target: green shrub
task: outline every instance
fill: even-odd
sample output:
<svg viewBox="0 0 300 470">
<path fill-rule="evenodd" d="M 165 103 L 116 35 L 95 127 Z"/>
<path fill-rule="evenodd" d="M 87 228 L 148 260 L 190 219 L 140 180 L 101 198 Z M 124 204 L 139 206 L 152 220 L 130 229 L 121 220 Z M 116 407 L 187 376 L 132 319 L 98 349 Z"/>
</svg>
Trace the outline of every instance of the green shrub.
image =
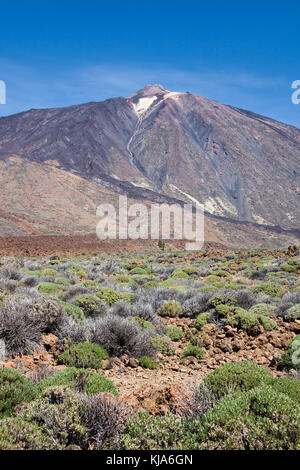
<svg viewBox="0 0 300 470">
<path fill-rule="evenodd" d="M 73 302 L 75 306 L 81 308 L 83 312 L 86 317 L 93 317 L 104 314 L 106 310 L 105 311 L 105 306 L 101 300 L 97 297 L 91 294 L 82 294 L 75 298 Z"/>
<path fill-rule="evenodd" d="M 246 391 L 263 384 L 272 384 L 272 375 L 267 370 L 252 362 L 248 361 L 243 361 L 241 362 L 233 362 L 225 364 L 211 372 L 204 378 L 204 383 L 209 390 L 211 391 L 212 395 L 215 399 L 219 399 L 225 395 L 238 391 Z"/>
<path fill-rule="evenodd" d="M 102 359 L 108 359 L 108 354 L 106 350 L 97 344 L 91 343 L 79 343 L 66 350 L 58 356 L 58 363 L 66 365 L 70 367 L 83 368 L 98 369 L 102 367 Z"/>
<path fill-rule="evenodd" d="M 120 283 L 127 284 L 134 284 L 135 282 L 132 278 L 132 277 L 127 274 L 119 273 L 121 274 L 115 274 L 109 278 L 113 281 L 116 281 Z"/>
<path fill-rule="evenodd" d="M 151 369 L 153 370 L 157 368 L 158 367 L 158 363 L 148 356 L 143 356 L 139 359 L 139 363 L 141 367 Z"/>
<path fill-rule="evenodd" d="M 241 329 L 248 331 L 252 328 L 260 325 L 260 323 L 257 315 L 240 308 L 239 308 L 235 310 L 237 312 L 232 316 L 228 318 L 224 319 L 223 318 L 224 323 L 236 328 Z"/>
<path fill-rule="evenodd" d="M 67 279 L 63 277 L 57 277 L 56 280 L 57 283 L 64 286 L 70 286 L 71 284 L 71 282 Z"/>
<path fill-rule="evenodd" d="M 85 280 L 80 283 L 83 287 L 98 287 L 99 285 L 99 280 L 97 279 L 93 280 Z"/>
<path fill-rule="evenodd" d="M 67 302 L 63 302 L 63 300 L 61 303 L 66 313 L 73 318 L 73 320 L 79 323 L 84 321 L 85 320 L 85 316 L 83 310 L 79 307 L 76 305 Z"/>
<path fill-rule="evenodd" d="M 0 450 L 53 450 L 58 448 L 56 446 L 46 434 L 44 434 L 37 424 L 27 422 L 19 418 L 0 419 Z"/>
<path fill-rule="evenodd" d="M 23 402 L 27 402 L 33 399 L 35 395 L 34 387 L 31 381 L 20 372 L 14 369 L 4 367 L 0 369 L 0 418 L 10 416 L 14 413 L 15 406 Z"/>
<path fill-rule="evenodd" d="M 228 318 L 223 319 L 224 323 L 236 328 L 241 329 L 248 331 L 252 329 L 253 327 L 261 325 L 263 326 L 265 330 L 269 331 L 273 329 L 277 326 L 275 321 L 263 315 L 258 315 L 249 311 L 247 311 L 241 308 L 235 308 L 235 314 Z"/>
<path fill-rule="evenodd" d="M 206 324 L 207 324 L 210 318 L 210 313 L 206 312 L 203 312 L 198 315 L 195 321 L 195 325 L 193 326 L 199 330 Z"/>
<path fill-rule="evenodd" d="M 210 300 L 211 305 L 214 307 L 218 306 L 219 305 L 231 305 L 229 306 L 235 305 L 236 301 L 235 296 L 231 293 L 218 292 L 214 294 Z"/>
<path fill-rule="evenodd" d="M 214 292 L 218 290 L 217 287 L 216 287 L 212 285 L 208 285 L 210 286 L 205 286 L 200 288 L 199 291 L 201 293 Z"/>
<path fill-rule="evenodd" d="M 21 413 L 20 417 L 29 423 L 38 425 L 42 431 L 50 437 L 55 446 L 62 448 L 71 445 L 80 445 L 86 436 L 88 431 L 82 424 L 81 416 L 83 408 L 80 398 L 77 393 L 66 387 L 52 387 L 43 392 L 42 396 L 36 400 L 30 403 L 28 407 Z"/>
<path fill-rule="evenodd" d="M 155 335 L 150 340 L 153 347 L 164 355 L 169 356 L 173 355 L 175 351 L 174 347 L 169 337 L 159 335 Z"/>
<path fill-rule="evenodd" d="M 126 292 L 119 292 L 114 290 L 114 289 L 109 288 L 105 288 L 96 293 L 97 297 L 98 297 L 104 301 L 110 306 L 115 303 L 119 301 L 125 301 L 129 303 L 135 298 L 135 294 L 130 293 Z"/>
<path fill-rule="evenodd" d="M 128 316 L 127 319 L 134 322 L 139 324 L 142 329 L 150 329 L 154 328 L 154 325 L 150 322 L 146 320 L 145 319 L 138 316 Z"/>
<path fill-rule="evenodd" d="M 204 356 L 204 350 L 199 346 L 190 344 L 186 346 L 183 352 L 183 359 L 189 356 L 191 356 L 196 357 L 200 362 L 203 358 Z"/>
<path fill-rule="evenodd" d="M 265 385 L 238 394 L 226 396 L 209 412 L 204 415 L 198 433 L 201 450 L 285 450 L 300 449 L 300 407 L 286 395 L 279 393 L 270 386 Z"/>
<path fill-rule="evenodd" d="M 195 268 L 191 266 L 187 266 L 182 269 L 182 271 L 189 275 L 198 274 L 198 270 Z"/>
<path fill-rule="evenodd" d="M 265 294 L 269 295 L 273 297 L 278 297 L 282 296 L 285 292 L 285 291 L 281 285 L 274 281 L 266 281 L 268 282 L 263 282 L 252 288 L 253 293 L 256 294 Z"/>
<path fill-rule="evenodd" d="M 179 417 L 173 414 L 169 414 L 165 417 L 157 416 L 150 416 L 146 413 L 138 413 L 135 417 L 128 421 L 124 433 L 121 438 L 122 442 L 122 449 L 129 450 L 177 450 L 188 450 L 196 448 L 197 436 L 189 431 L 190 422 Z"/>
<path fill-rule="evenodd" d="M 291 339 L 287 347 L 287 349 L 283 355 L 278 365 L 278 369 L 281 370 L 300 369 L 300 335 L 297 335 L 297 336 Z"/>
<path fill-rule="evenodd" d="M 49 282 L 42 282 L 37 285 L 37 289 L 44 294 L 49 295 L 55 295 L 60 296 L 63 294 L 63 290 L 62 290 L 60 285 L 58 284 L 53 283 Z"/>
<path fill-rule="evenodd" d="M 166 301 L 161 307 L 158 312 L 160 316 L 166 317 L 164 316 L 171 317 L 177 317 L 181 312 L 181 306 L 175 301 Z"/>
<path fill-rule="evenodd" d="M 213 271 L 213 275 L 220 277 L 228 277 L 228 275 L 229 275 L 227 271 L 220 269 L 216 269 L 218 270 Z"/>
<path fill-rule="evenodd" d="M 40 277 L 44 275 L 44 271 L 42 270 L 30 270 L 26 268 L 23 268 L 22 271 L 23 272 L 27 274 L 29 275 L 27 276 Z"/>
<path fill-rule="evenodd" d="M 260 323 L 264 328 L 267 331 L 271 331 L 271 330 L 276 328 L 277 326 L 276 322 L 270 318 L 264 315 L 258 315 L 258 318 Z"/>
<path fill-rule="evenodd" d="M 169 337 L 172 341 L 178 341 L 184 337 L 184 333 L 182 329 L 180 327 L 172 326 L 167 326 L 166 328 L 166 332 Z"/>
<path fill-rule="evenodd" d="M 64 386 L 74 390 L 77 389 L 85 393 L 90 394 L 105 392 L 111 393 L 117 396 L 117 391 L 115 385 L 110 381 L 100 374 L 95 372 L 89 371 L 85 369 L 80 369 L 69 367 L 37 383 L 35 387 L 36 392 L 40 394 L 48 388 L 59 386 Z"/>
<path fill-rule="evenodd" d="M 293 265 L 286 263 L 287 264 L 282 264 L 280 267 L 280 269 L 285 271 L 288 272 L 293 273 L 297 273 L 298 270 L 297 265 Z"/>
<path fill-rule="evenodd" d="M 215 307 L 216 311 L 221 317 L 225 317 L 229 312 L 234 312 L 235 307 L 233 306 L 228 305 L 224 304 L 220 304 Z"/>
<path fill-rule="evenodd" d="M 74 266 L 69 268 L 68 267 L 67 272 L 69 272 L 75 274 L 78 278 L 82 279 L 86 277 L 87 277 L 87 272 L 82 269 L 82 268 L 78 266 Z"/>
<path fill-rule="evenodd" d="M 218 281 L 219 281 L 219 277 L 215 275 L 211 275 L 213 274 L 209 275 L 205 278 L 204 282 L 208 284 L 213 284 Z"/>
<path fill-rule="evenodd" d="M 142 287 L 148 289 L 154 288 L 159 286 L 159 283 L 155 281 L 149 281 L 145 283 L 145 285 L 144 283 Z"/>
<path fill-rule="evenodd" d="M 174 270 L 171 276 L 174 279 L 184 279 L 188 278 L 188 274 L 181 269 L 178 269 Z"/>
<path fill-rule="evenodd" d="M 42 275 L 45 276 L 56 277 L 58 274 L 56 270 L 51 268 L 47 268 L 43 270 L 42 271 Z"/>
<path fill-rule="evenodd" d="M 260 303 L 253 306 L 249 309 L 249 312 L 254 314 L 267 316 L 276 314 L 275 313 L 276 307 L 264 303 Z"/>
<path fill-rule="evenodd" d="M 289 308 L 285 314 L 285 320 L 288 321 L 292 321 L 300 319 L 300 304 L 293 305 L 295 306 Z"/>
<path fill-rule="evenodd" d="M 144 275 L 148 273 L 149 271 L 145 268 L 137 267 L 133 267 L 135 268 L 130 269 L 130 274 L 135 274 Z"/>
<path fill-rule="evenodd" d="M 272 383 L 272 387 L 279 392 L 289 396 L 292 400 L 296 402 L 300 405 L 300 383 L 299 379 L 293 377 L 287 376 L 286 377 L 282 377 L 274 379 L 274 382 Z"/>
</svg>

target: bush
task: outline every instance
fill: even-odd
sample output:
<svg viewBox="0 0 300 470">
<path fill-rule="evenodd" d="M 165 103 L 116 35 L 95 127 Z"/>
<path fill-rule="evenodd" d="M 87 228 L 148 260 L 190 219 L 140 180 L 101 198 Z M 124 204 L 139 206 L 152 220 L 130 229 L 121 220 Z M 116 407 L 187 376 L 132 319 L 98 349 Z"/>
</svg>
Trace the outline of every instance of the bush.
<svg viewBox="0 0 300 470">
<path fill-rule="evenodd" d="M 174 270 L 171 276 L 174 279 L 184 279 L 188 278 L 188 274 L 182 270 L 181 269 L 177 269 L 175 270 Z"/>
<path fill-rule="evenodd" d="M 56 295 L 60 297 L 63 294 L 63 290 L 62 290 L 60 285 L 50 282 L 41 282 L 37 285 L 37 289 L 41 292 L 46 295 Z"/>
<path fill-rule="evenodd" d="M 195 329 L 196 327 L 199 331 L 205 324 L 207 324 L 210 318 L 210 313 L 206 312 L 203 312 L 198 315 L 196 320 L 195 323 Z"/>
<path fill-rule="evenodd" d="M 285 291 L 281 285 L 274 281 L 266 281 L 268 282 L 263 282 L 254 287 L 252 290 L 254 294 L 266 294 L 271 296 L 272 297 L 281 297 L 285 292 Z"/>
<path fill-rule="evenodd" d="M 260 303 L 255 305 L 250 308 L 249 312 L 258 315 L 262 315 L 267 316 L 276 314 L 275 313 L 276 307 L 264 303 Z"/>
<path fill-rule="evenodd" d="M 151 289 L 155 287 L 158 287 L 159 285 L 159 283 L 155 281 L 146 281 L 148 282 L 144 283 L 142 287 L 147 289 Z"/>
<path fill-rule="evenodd" d="M 137 323 L 141 328 L 142 329 L 149 329 L 154 328 L 153 324 L 150 322 L 138 316 L 129 316 L 128 319 L 129 320 Z"/>
<path fill-rule="evenodd" d="M 255 297 L 251 291 L 246 289 L 241 289 L 234 293 L 235 299 L 235 305 L 242 308 L 247 309 L 254 305 L 256 301 Z"/>
<path fill-rule="evenodd" d="M 64 316 L 63 309 L 58 300 L 55 298 L 41 296 L 35 292 L 30 298 L 20 295 L 7 299 L 4 304 L 0 306 L 0 339 L 5 340 L 7 355 L 29 353 L 39 345 L 40 337 L 43 332 L 50 332 L 56 329 L 62 323 Z"/>
<path fill-rule="evenodd" d="M 69 367 L 55 374 L 50 376 L 36 384 L 35 387 L 36 392 L 40 394 L 44 392 L 47 388 L 61 386 L 67 387 L 73 390 L 77 390 L 89 394 L 108 392 L 117 396 L 117 390 L 113 383 L 100 374 L 84 369 L 77 369 L 73 367 Z"/>
<path fill-rule="evenodd" d="M 58 386 L 60 387 L 52 387 L 44 391 L 40 398 L 30 403 L 28 407 L 21 413 L 20 418 L 34 425 L 38 425 L 43 432 L 49 436 L 56 447 L 61 449 L 71 445 L 80 445 L 87 432 L 87 428 L 82 425 L 81 420 L 80 411 L 82 406 L 79 395 L 67 387 Z"/>
<path fill-rule="evenodd" d="M 83 448 L 86 449 L 92 448 L 96 450 L 118 450 L 120 447 L 120 440 L 126 425 L 129 419 L 132 415 L 131 409 L 124 403 L 116 399 L 99 395 L 92 395 L 94 396 L 83 397 L 82 419 L 82 423 L 88 430 L 83 444 Z"/>
<path fill-rule="evenodd" d="M 166 328 L 166 332 L 167 334 L 171 340 L 176 342 L 183 338 L 184 337 L 184 333 L 182 329 L 180 327 L 172 326 L 167 326 Z"/>
<path fill-rule="evenodd" d="M 168 414 L 166 417 L 156 416 L 150 416 L 146 413 L 140 413 L 128 421 L 124 433 L 121 438 L 122 444 L 122 449 L 129 450 L 177 450 L 194 449 L 197 436 L 192 434 L 189 429 L 190 422 L 172 414 Z"/>
<path fill-rule="evenodd" d="M 141 367 L 145 368 L 152 369 L 152 370 L 157 368 L 158 367 L 158 363 L 153 360 L 153 359 L 148 356 L 143 356 L 139 359 L 139 363 Z"/>
<path fill-rule="evenodd" d="M 258 315 L 250 311 L 245 310 L 240 308 L 235 308 L 235 314 L 231 317 L 223 319 L 224 323 L 243 330 L 250 331 L 253 327 L 261 325 L 263 326 L 265 330 L 269 331 L 277 327 L 276 322 L 269 318 L 263 315 Z"/>
<path fill-rule="evenodd" d="M 277 391 L 284 394 L 289 396 L 292 400 L 296 402 L 300 405 L 300 381 L 296 378 L 288 376 L 285 377 L 275 378 L 273 384 L 272 382 L 272 387 Z"/>
<path fill-rule="evenodd" d="M 300 369 L 300 335 L 296 335 L 289 343 L 287 349 L 281 359 L 278 365 L 278 369 L 281 370 Z"/>
<path fill-rule="evenodd" d="M 182 271 L 189 275 L 198 274 L 198 270 L 195 267 L 189 266 L 182 268 Z"/>
<path fill-rule="evenodd" d="M 43 323 L 43 327 L 42 332 L 50 333 L 55 330 L 60 326 L 63 321 L 64 317 L 64 311 L 62 306 L 60 302 L 57 298 L 49 296 L 39 296 L 33 301 L 31 314 L 33 318 L 35 317 Z"/>
<path fill-rule="evenodd" d="M 210 302 L 211 306 L 215 307 L 218 305 L 231 305 L 229 306 L 235 305 L 236 301 L 234 294 L 231 292 L 223 291 L 221 291 L 216 293 L 211 297 Z"/>
<path fill-rule="evenodd" d="M 150 328 L 143 331 L 140 326 L 135 322 L 113 315 L 107 315 L 107 316 L 94 322 L 91 326 L 91 341 L 104 347 L 108 352 L 111 357 L 115 356 L 120 357 L 125 354 L 138 358 L 144 355 L 148 355 L 152 356 L 154 352 L 154 348 L 151 344 L 150 340 L 154 330 Z"/>
<path fill-rule="evenodd" d="M 102 367 L 102 360 L 109 358 L 107 351 L 97 344 L 89 343 L 79 343 L 66 350 L 58 356 L 58 363 L 66 365 L 70 367 L 98 369 Z"/>
<path fill-rule="evenodd" d="M 259 321 L 266 331 L 270 331 L 273 329 L 277 328 L 277 325 L 275 321 L 268 317 L 264 315 L 258 315 L 258 317 Z"/>
<path fill-rule="evenodd" d="M 144 275 L 148 273 L 149 272 L 145 269 L 140 267 L 135 267 L 130 270 L 130 274 Z"/>
<path fill-rule="evenodd" d="M 63 323 L 61 324 L 59 328 L 55 333 L 58 336 L 61 343 L 69 345 L 76 344 L 82 342 L 91 341 L 91 333 L 90 322 L 93 322 L 95 320 L 89 319 L 83 322 L 78 322 L 74 321 L 71 317 L 66 316 Z"/>
<path fill-rule="evenodd" d="M 83 310 L 79 307 L 76 305 L 62 301 L 61 303 L 65 311 L 74 321 L 78 322 L 82 322 L 85 320 L 85 316 Z"/>
<path fill-rule="evenodd" d="M 167 336 L 156 335 L 151 338 L 151 343 L 154 348 L 158 351 L 167 356 L 171 356 L 175 353 L 175 349 L 171 341 Z"/>
<path fill-rule="evenodd" d="M 258 317 L 253 313 L 251 313 L 245 310 L 238 308 L 239 309 L 235 309 L 236 313 L 232 316 L 223 320 L 225 322 L 224 323 L 236 328 L 241 329 L 248 331 L 252 328 L 256 326 L 259 326 L 260 324 Z"/>
<path fill-rule="evenodd" d="M 3 367 L 0 370 L 0 418 L 11 416 L 13 413 L 16 405 L 23 402 L 27 402 L 33 399 L 35 395 L 34 391 L 34 387 L 31 381 L 20 372 L 16 370 Z"/>
<path fill-rule="evenodd" d="M 126 292 L 119 292 L 114 290 L 114 289 L 109 288 L 105 288 L 96 293 L 97 297 L 98 297 L 104 301 L 104 302 L 110 306 L 115 303 L 119 301 L 125 301 L 129 303 L 135 298 L 135 294 L 130 293 Z"/>
<path fill-rule="evenodd" d="M 206 293 L 196 295 L 190 299 L 185 301 L 182 307 L 182 311 L 180 315 L 180 316 L 185 317 L 194 318 L 198 315 L 203 312 L 206 312 L 210 307 L 210 299 L 212 295 L 212 292 L 204 292 Z"/>
<path fill-rule="evenodd" d="M 286 312 L 285 316 L 285 320 L 288 321 L 292 321 L 300 319 L 300 304 L 298 304 L 294 306 L 289 308 Z"/>
<path fill-rule="evenodd" d="M 270 386 L 265 385 L 253 389 L 223 398 L 212 410 L 203 416 L 201 424 L 198 430 L 198 437 L 201 450 L 286 450 L 299 449 L 300 441 L 300 407 L 287 396 L 279 393 Z"/>
<path fill-rule="evenodd" d="M 181 312 L 181 306 L 175 301 L 166 301 L 161 307 L 158 312 L 160 316 L 165 317 L 165 316 L 170 317 L 177 317 Z"/>
<path fill-rule="evenodd" d="M 83 312 L 86 317 L 96 317 L 101 315 L 105 315 L 106 311 L 106 307 L 104 303 L 97 297 L 91 294 L 84 294 L 79 296 L 74 299 L 74 305 L 82 309 Z"/>
<path fill-rule="evenodd" d="M 20 299 L 20 301 L 16 301 L 12 299 L 8 299 L 4 305 L 0 306 L 0 338 L 5 341 L 6 349 L 6 353 L 9 357 L 14 354 L 30 353 L 32 350 L 36 349 L 39 344 L 41 334 L 44 328 L 44 323 L 42 319 L 36 315 L 32 316 L 32 301 L 29 299 Z"/>
<path fill-rule="evenodd" d="M 265 369 L 249 361 L 243 361 L 241 362 L 234 362 L 225 364 L 211 372 L 204 378 L 204 383 L 211 392 L 213 397 L 218 400 L 225 395 L 238 391 L 246 391 L 263 384 L 272 384 L 272 375 Z"/>
<path fill-rule="evenodd" d="M 224 304 L 220 304 L 215 307 L 216 312 L 222 317 L 225 317 L 229 312 L 233 312 L 235 308 L 235 307 L 228 305 Z"/>
<path fill-rule="evenodd" d="M 185 358 L 189 356 L 191 356 L 195 357 L 200 361 L 203 359 L 204 355 L 204 350 L 199 346 L 190 344 L 184 349 L 183 354 L 183 358 Z"/>
<path fill-rule="evenodd" d="M 74 266 L 69 268 L 68 267 L 67 272 L 73 273 L 76 277 L 82 279 L 86 277 L 87 277 L 87 272 L 83 270 L 80 266 Z"/>
<path fill-rule="evenodd" d="M 282 297 L 277 306 L 276 314 L 286 320 L 286 314 L 289 309 L 298 304 L 300 304 L 300 290 L 299 292 L 295 292 L 286 294 Z"/>
<path fill-rule="evenodd" d="M 0 450 L 53 450 L 57 448 L 47 435 L 44 434 L 37 424 L 29 423 L 19 418 L 8 418 L 0 420 Z"/>
</svg>

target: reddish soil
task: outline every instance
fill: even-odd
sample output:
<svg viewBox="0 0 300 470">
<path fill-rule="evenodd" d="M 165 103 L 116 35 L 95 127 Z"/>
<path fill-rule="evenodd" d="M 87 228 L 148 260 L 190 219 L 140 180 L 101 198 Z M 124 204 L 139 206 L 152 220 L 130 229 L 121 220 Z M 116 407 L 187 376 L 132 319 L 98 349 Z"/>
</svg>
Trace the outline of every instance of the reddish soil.
<svg viewBox="0 0 300 470">
<path fill-rule="evenodd" d="M 47 256 L 53 254 L 86 254 L 124 252 L 130 252 L 139 251 L 157 248 L 157 240 L 116 240 L 100 241 L 94 233 L 89 235 L 66 236 L 54 235 L 33 236 L 13 237 L 0 237 L 0 256 Z M 185 245 L 185 241 L 179 240 L 166 240 L 166 247 L 171 246 L 178 249 L 184 249 Z M 221 249 L 225 249 L 225 246 L 217 243 L 207 243 L 203 248 Z"/>
</svg>

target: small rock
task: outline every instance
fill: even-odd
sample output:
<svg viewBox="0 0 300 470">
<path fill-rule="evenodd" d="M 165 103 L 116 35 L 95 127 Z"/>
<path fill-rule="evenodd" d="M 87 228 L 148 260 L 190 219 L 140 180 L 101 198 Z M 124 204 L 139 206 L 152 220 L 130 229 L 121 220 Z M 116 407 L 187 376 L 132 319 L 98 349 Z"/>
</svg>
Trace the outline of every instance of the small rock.
<svg viewBox="0 0 300 470">
<path fill-rule="evenodd" d="M 139 366 L 139 362 L 138 360 L 134 358 L 130 358 L 128 362 L 128 366 L 132 368 L 137 368 Z"/>
<path fill-rule="evenodd" d="M 105 359 L 103 360 L 102 361 L 102 369 L 107 370 L 112 368 L 112 363 L 109 359 Z"/>
</svg>

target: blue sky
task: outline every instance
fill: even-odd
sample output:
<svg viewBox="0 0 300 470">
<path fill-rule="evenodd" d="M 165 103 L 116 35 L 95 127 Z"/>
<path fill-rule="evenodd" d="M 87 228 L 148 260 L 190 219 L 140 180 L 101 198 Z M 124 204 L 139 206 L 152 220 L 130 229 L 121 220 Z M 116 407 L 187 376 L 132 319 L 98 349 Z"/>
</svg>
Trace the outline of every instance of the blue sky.
<svg viewBox="0 0 300 470">
<path fill-rule="evenodd" d="M 185 0 L 136 2 L 69 1 L 49 2 L 49 6 L 42 6 L 40 1 L 11 1 L 0 7 L 0 79 L 7 83 L 7 105 L 0 105 L 0 115 L 5 115 L 33 108 L 64 106 L 90 101 L 98 101 L 117 96 L 126 96 L 150 83 L 161 83 L 165 88 L 175 91 L 189 91 L 225 103 L 251 110 L 300 127 L 300 105 L 293 105 L 291 101 L 291 83 L 300 79 L 300 55 L 299 42 L 300 20 L 300 4 L 265 1 L 252 1 L 245 5 L 241 2 L 223 1 L 206 2 Z"/>
</svg>

